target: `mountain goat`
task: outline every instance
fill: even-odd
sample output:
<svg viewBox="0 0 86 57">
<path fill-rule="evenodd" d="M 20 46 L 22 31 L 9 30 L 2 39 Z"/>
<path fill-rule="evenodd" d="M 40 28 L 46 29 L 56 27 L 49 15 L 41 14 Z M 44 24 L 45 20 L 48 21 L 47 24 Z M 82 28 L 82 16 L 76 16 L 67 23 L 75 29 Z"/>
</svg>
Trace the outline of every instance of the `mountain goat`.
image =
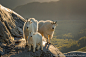
<svg viewBox="0 0 86 57">
<path fill-rule="evenodd" d="M 38 26 L 38 32 L 43 36 L 46 38 L 47 38 L 47 43 L 49 43 L 50 45 L 51 41 L 52 37 L 53 39 L 53 35 L 57 24 L 57 20 L 56 22 L 49 20 L 45 20 L 47 21 L 39 21 Z"/>
<path fill-rule="evenodd" d="M 27 20 L 26 21 L 24 24 L 23 29 L 23 37 L 24 37 L 26 41 L 26 46 L 27 44 L 27 39 L 29 35 L 29 32 L 31 32 L 35 33 L 38 29 L 38 24 L 37 20 L 34 19 L 34 18 L 30 18 Z"/>
<path fill-rule="evenodd" d="M 36 32 L 35 34 L 32 32 L 29 33 L 28 41 L 29 51 L 31 50 L 31 45 L 33 45 L 33 52 L 35 52 L 36 45 L 38 45 L 37 50 L 40 48 L 41 45 L 41 50 L 43 50 L 42 41 L 42 35 L 40 33 Z"/>
</svg>

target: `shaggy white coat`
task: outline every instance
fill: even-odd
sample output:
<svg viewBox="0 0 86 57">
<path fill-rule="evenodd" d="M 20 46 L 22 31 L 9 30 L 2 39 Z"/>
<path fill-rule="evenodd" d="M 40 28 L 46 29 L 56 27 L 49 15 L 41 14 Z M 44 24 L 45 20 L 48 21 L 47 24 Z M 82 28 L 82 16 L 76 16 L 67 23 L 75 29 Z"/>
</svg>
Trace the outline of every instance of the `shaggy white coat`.
<svg viewBox="0 0 86 57">
<path fill-rule="evenodd" d="M 35 20 L 35 18 L 30 18 L 27 20 L 26 21 L 24 24 L 23 29 L 23 37 L 24 37 L 26 41 L 26 46 L 27 44 L 27 39 L 29 35 L 29 32 L 33 32 L 34 33 L 38 31 L 38 22 L 39 21 Z M 27 29 L 27 27 L 28 27 L 28 28 Z"/>
<path fill-rule="evenodd" d="M 35 34 L 32 32 L 29 33 L 28 41 L 29 51 L 31 50 L 31 44 L 33 47 L 33 52 L 35 52 L 36 45 L 38 45 L 37 50 L 40 48 L 41 45 L 41 50 L 43 50 L 42 41 L 42 35 L 40 33 L 36 32 Z"/>
<path fill-rule="evenodd" d="M 38 32 L 47 39 L 47 43 L 51 43 L 51 39 L 53 38 L 53 35 L 57 24 L 58 23 L 50 20 L 42 21 L 44 20 L 40 21 L 39 20 L 38 27 Z"/>
</svg>

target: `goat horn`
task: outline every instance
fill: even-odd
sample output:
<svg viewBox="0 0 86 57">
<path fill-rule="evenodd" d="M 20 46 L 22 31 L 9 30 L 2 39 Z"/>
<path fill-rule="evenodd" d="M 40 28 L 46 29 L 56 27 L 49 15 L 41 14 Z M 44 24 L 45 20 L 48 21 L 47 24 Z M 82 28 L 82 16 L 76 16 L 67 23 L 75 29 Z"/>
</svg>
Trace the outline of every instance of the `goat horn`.
<svg viewBox="0 0 86 57">
<path fill-rule="evenodd" d="M 57 23 L 57 22 L 58 21 L 54 22 Z"/>
<path fill-rule="evenodd" d="M 52 19 L 53 23 L 55 22 L 53 21 Z"/>
<path fill-rule="evenodd" d="M 25 19 L 28 20 L 28 18 Z"/>
</svg>

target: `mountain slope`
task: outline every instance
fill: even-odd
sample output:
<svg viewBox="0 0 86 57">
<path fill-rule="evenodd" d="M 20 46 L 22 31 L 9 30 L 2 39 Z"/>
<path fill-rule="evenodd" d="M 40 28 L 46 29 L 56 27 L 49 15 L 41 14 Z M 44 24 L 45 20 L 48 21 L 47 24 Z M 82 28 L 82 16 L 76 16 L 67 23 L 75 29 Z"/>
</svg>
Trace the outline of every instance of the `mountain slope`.
<svg viewBox="0 0 86 57">
<path fill-rule="evenodd" d="M 0 41 L 2 42 L 6 41 L 4 42 L 10 43 L 8 42 L 12 42 L 14 36 L 16 36 L 22 34 L 22 30 L 21 32 L 24 21 L 24 18 L 19 15 L 13 11 L 9 9 L 4 7 L 1 5 L 0 6 Z M 17 23 L 20 22 L 21 22 L 21 24 Z M 5 41 L 3 41 L 3 40 L 4 40 Z"/>
<path fill-rule="evenodd" d="M 59 45 L 59 43 L 61 41 L 60 46 L 58 47 L 61 52 L 66 53 L 66 52 L 70 52 L 70 51 L 85 51 L 86 52 L 86 49 L 85 48 L 86 48 L 86 44 L 85 43 L 86 43 L 86 37 L 85 36 L 80 38 L 79 40 L 76 41 L 75 40 L 69 39 L 69 40 L 67 39 L 64 40 L 64 39 L 56 39 L 55 38 L 53 39 L 53 43 L 56 46 L 56 45 Z M 58 42 L 57 44 L 55 44 L 56 41 Z M 63 45 L 62 43 L 64 43 Z M 62 44 L 62 45 L 61 45 Z"/>
<path fill-rule="evenodd" d="M 84 47 L 77 50 L 77 51 L 81 51 L 86 52 L 86 46 Z"/>
<path fill-rule="evenodd" d="M 45 57 L 49 57 L 47 56 L 51 57 L 55 56 L 54 57 L 59 55 L 61 57 L 65 57 L 64 54 L 63 54 L 55 47 L 51 44 L 46 44 L 46 42 L 43 42 L 43 51 L 39 50 L 34 53 L 32 51 L 28 52 L 29 47 L 28 46 L 24 46 L 26 45 L 26 41 L 25 40 L 22 36 L 23 36 L 23 30 L 22 32 L 24 21 L 25 23 L 25 19 L 21 16 L 10 9 L 7 8 L 1 5 L 0 6 L 0 57 L 14 57 L 18 56 L 18 57 L 22 55 L 20 54 L 28 56 L 32 55 L 32 57 L 36 57 L 36 56 L 40 57 L 38 56 L 43 57 L 41 56 Z"/>
<path fill-rule="evenodd" d="M 61 0 L 57 2 L 52 2 L 46 3 L 48 2 L 42 3 L 36 2 L 30 3 L 16 7 L 14 10 L 15 11 L 22 15 L 22 16 L 26 18 L 29 17 L 34 17 L 40 20 L 41 19 L 52 19 L 56 20 L 60 19 L 58 20 L 72 19 L 77 19 L 77 20 L 81 19 L 85 19 L 86 18 L 85 14 L 86 16 L 86 6 L 85 8 L 86 4 L 86 0 Z"/>
</svg>

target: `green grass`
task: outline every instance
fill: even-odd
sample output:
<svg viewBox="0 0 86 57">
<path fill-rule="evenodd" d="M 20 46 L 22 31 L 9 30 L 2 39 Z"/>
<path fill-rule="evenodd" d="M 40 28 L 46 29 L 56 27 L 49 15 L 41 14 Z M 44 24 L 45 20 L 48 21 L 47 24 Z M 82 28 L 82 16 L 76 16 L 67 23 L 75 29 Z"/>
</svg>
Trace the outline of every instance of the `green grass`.
<svg viewBox="0 0 86 57">
<path fill-rule="evenodd" d="M 84 47 L 83 47 L 77 50 L 77 51 L 81 51 L 86 52 L 86 46 Z"/>
<path fill-rule="evenodd" d="M 52 44 L 53 44 L 58 48 L 60 49 L 62 46 L 66 46 L 74 43 L 77 42 L 72 40 L 72 39 L 67 40 L 69 39 L 56 39 L 54 38 L 51 40 Z"/>
</svg>

